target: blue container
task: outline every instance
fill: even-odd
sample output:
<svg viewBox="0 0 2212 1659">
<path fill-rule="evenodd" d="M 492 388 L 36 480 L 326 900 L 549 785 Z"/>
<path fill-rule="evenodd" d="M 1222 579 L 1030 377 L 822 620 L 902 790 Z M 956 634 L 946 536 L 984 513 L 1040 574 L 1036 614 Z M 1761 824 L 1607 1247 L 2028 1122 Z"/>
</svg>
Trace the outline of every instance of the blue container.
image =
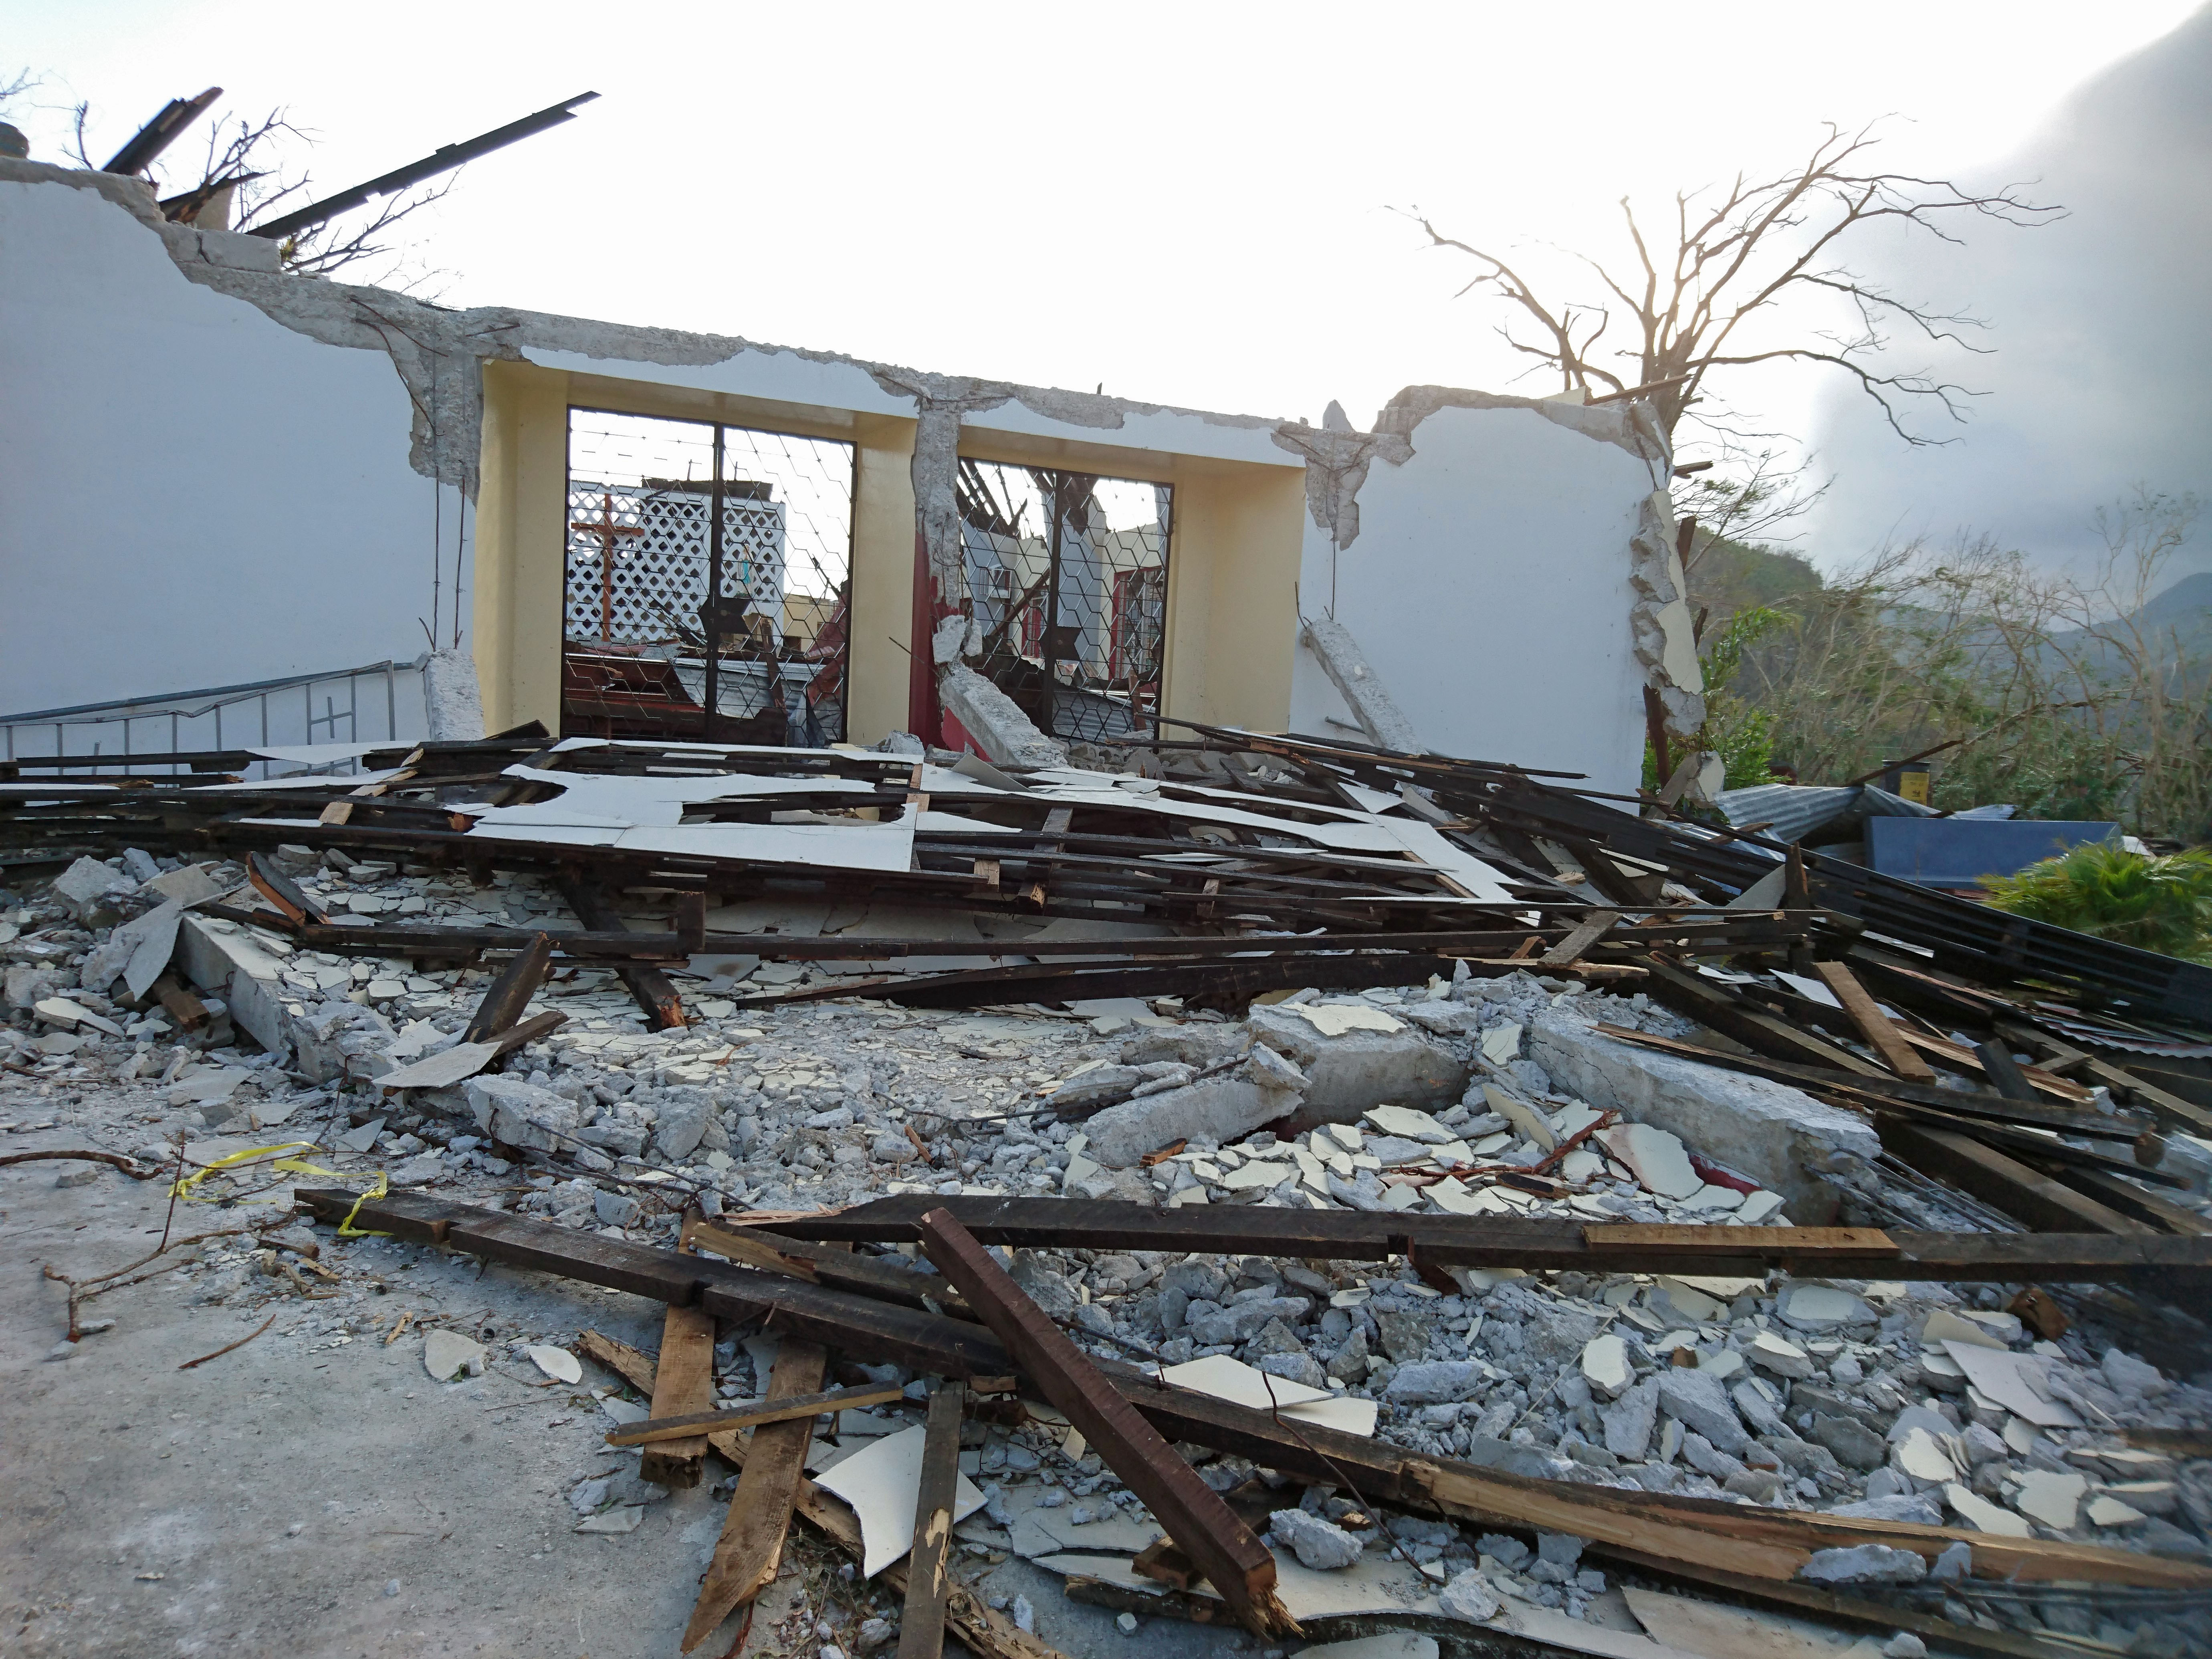
<svg viewBox="0 0 2212 1659">
<path fill-rule="evenodd" d="M 1984 876 L 2008 876 L 2039 861 L 2060 855 L 2082 843 L 2118 840 L 2118 826 L 2112 823 L 1870 816 L 1865 822 L 1868 861 L 1876 872 L 1938 888 L 1970 890 Z"/>
</svg>

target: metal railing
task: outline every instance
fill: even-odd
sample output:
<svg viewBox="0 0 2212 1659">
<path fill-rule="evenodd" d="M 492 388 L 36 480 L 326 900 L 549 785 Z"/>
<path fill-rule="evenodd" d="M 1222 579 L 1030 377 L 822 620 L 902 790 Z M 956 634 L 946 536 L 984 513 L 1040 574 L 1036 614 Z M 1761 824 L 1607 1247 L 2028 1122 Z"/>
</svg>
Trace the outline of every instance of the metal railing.
<svg viewBox="0 0 2212 1659">
<path fill-rule="evenodd" d="M 84 757 L 88 775 L 105 769 L 100 756 L 135 757 L 137 772 L 189 770 L 181 762 L 156 769 L 144 757 L 244 748 L 291 747 L 333 743 L 396 741 L 424 736 L 428 727 L 423 678 L 428 654 L 410 662 L 392 660 L 354 668 L 153 696 L 143 696 L 0 716 L 0 761 Z M 270 776 L 310 769 L 301 761 L 256 761 L 247 775 Z M 311 769 L 351 774 L 356 763 L 347 759 Z"/>
</svg>

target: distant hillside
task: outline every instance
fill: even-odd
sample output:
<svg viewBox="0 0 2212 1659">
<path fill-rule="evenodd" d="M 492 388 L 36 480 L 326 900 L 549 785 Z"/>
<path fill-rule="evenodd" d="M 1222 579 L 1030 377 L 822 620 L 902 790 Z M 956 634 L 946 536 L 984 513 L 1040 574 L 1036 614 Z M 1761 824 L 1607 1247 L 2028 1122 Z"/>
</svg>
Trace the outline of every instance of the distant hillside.
<svg viewBox="0 0 2212 1659">
<path fill-rule="evenodd" d="M 1689 575 L 1692 611 L 1710 608 L 1708 629 L 1741 611 L 1761 605 L 1776 605 L 1794 595 L 1817 591 L 1823 586 L 1821 576 L 1802 556 L 1719 538 L 1699 544 Z"/>
<path fill-rule="evenodd" d="M 2108 639 L 2125 637 L 2130 625 L 2142 635 L 2145 647 L 2171 660 L 2186 661 L 2212 656 L 2212 571 L 2185 577 L 2151 599 L 2126 621 L 2105 625 L 2095 630 Z M 2053 635 L 2053 644 L 2063 648 L 2077 648 L 2090 642 L 2087 630 L 2075 630 Z"/>
</svg>

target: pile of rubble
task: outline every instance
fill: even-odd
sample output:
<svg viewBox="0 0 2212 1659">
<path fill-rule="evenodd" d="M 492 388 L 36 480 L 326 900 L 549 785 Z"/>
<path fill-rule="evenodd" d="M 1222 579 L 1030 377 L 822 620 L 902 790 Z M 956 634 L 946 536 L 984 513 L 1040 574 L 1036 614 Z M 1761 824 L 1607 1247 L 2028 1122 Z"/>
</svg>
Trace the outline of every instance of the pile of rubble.
<svg viewBox="0 0 2212 1659">
<path fill-rule="evenodd" d="M 1125 1617 L 1232 1615 L 1271 1636 L 1457 1620 L 1593 1653 L 1709 1651 L 1714 1595 L 1761 1642 L 1801 1613 L 1968 1651 L 2017 1654 L 2066 1635 L 2140 1651 L 2193 1651 L 2185 1605 L 2212 1589 L 2212 1396 L 2125 1350 L 2197 1366 L 2190 1319 L 2164 1306 L 2211 1271 L 2201 1107 L 2094 1051 L 2116 1014 L 1997 994 L 1943 945 L 1917 968 L 1811 894 L 1802 860 L 1752 906 L 1712 902 L 1711 871 L 1535 833 L 1524 778 L 1480 837 L 1456 819 L 1463 864 L 1397 829 L 1406 866 L 1500 884 L 1445 932 L 1459 896 L 1380 879 L 1321 933 L 1220 908 L 1241 857 L 1274 850 L 1310 763 L 1258 769 L 1256 739 L 1226 781 L 1273 793 L 1268 817 L 1212 784 L 1184 798 L 1201 833 L 1143 860 L 1204 859 L 1204 884 L 1147 911 L 1117 876 L 1076 921 L 1045 888 L 1132 809 L 1113 782 L 915 769 L 904 782 L 916 870 L 854 887 L 845 866 L 791 865 L 684 910 L 681 849 L 593 876 L 525 848 L 487 866 L 477 833 L 363 827 L 382 782 L 281 789 L 319 817 L 185 818 L 196 842 L 82 851 L 50 881 L 0 895 L 6 1133 L 48 1139 L 64 1110 L 77 1145 L 15 1155 L 98 1160 L 242 1212 L 291 1200 L 342 1231 L 317 1241 L 275 1213 L 201 1249 L 193 1295 L 252 1311 L 441 1246 L 667 1301 L 659 1360 L 586 1331 L 510 1334 L 505 1358 L 594 1388 L 623 1462 L 568 1492 L 580 1531 L 619 1535 L 713 1453 L 747 1471 L 706 1573 L 695 1638 L 742 1603 L 794 1513 L 878 1574 L 948 1514 L 941 1548 L 1036 1563 Z M 932 1621 L 997 1659 L 1037 1659 L 1030 1618 L 908 1572 L 860 1647 Z M 950 879 L 922 862 L 935 823 L 922 783 L 1001 794 L 1047 838 Z M 477 745 L 404 757 L 448 812 Z M 441 1379 L 483 1367 L 477 1338 L 427 1328 L 423 1363 Z M 1357 758 L 1331 836 L 1391 811 Z M 1238 902 L 1317 902 L 1285 857 Z M 302 1342 L 352 1340 L 362 1318 L 343 1311 L 276 1333 Z M 711 763 L 717 801 L 763 777 Z M 87 1280 L 61 1353 L 93 1334 Z M 830 827 L 819 802 L 766 827 Z M 541 787 L 547 755 L 501 775 Z"/>
</svg>

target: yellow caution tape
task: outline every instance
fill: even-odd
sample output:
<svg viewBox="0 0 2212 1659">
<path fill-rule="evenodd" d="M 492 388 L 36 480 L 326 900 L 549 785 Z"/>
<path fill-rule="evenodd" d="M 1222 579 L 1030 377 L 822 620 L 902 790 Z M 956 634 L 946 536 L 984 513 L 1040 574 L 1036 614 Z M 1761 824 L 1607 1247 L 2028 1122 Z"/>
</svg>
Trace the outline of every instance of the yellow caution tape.
<svg viewBox="0 0 2212 1659">
<path fill-rule="evenodd" d="M 216 1201 L 193 1190 L 208 1176 L 228 1169 L 272 1155 L 313 1148 L 313 1142 L 295 1142 L 241 1150 L 211 1161 L 193 1174 L 174 1183 L 173 1195 L 186 1201 Z M 337 1231 L 341 1237 L 388 1237 L 389 1233 L 356 1229 L 351 1223 L 364 1202 L 387 1195 L 388 1182 L 386 1172 L 380 1170 L 372 1186 L 361 1194 Z M 278 1157 L 266 1167 L 277 1172 L 306 1174 L 343 1180 L 348 1178 L 343 1173 L 296 1158 Z"/>
</svg>

